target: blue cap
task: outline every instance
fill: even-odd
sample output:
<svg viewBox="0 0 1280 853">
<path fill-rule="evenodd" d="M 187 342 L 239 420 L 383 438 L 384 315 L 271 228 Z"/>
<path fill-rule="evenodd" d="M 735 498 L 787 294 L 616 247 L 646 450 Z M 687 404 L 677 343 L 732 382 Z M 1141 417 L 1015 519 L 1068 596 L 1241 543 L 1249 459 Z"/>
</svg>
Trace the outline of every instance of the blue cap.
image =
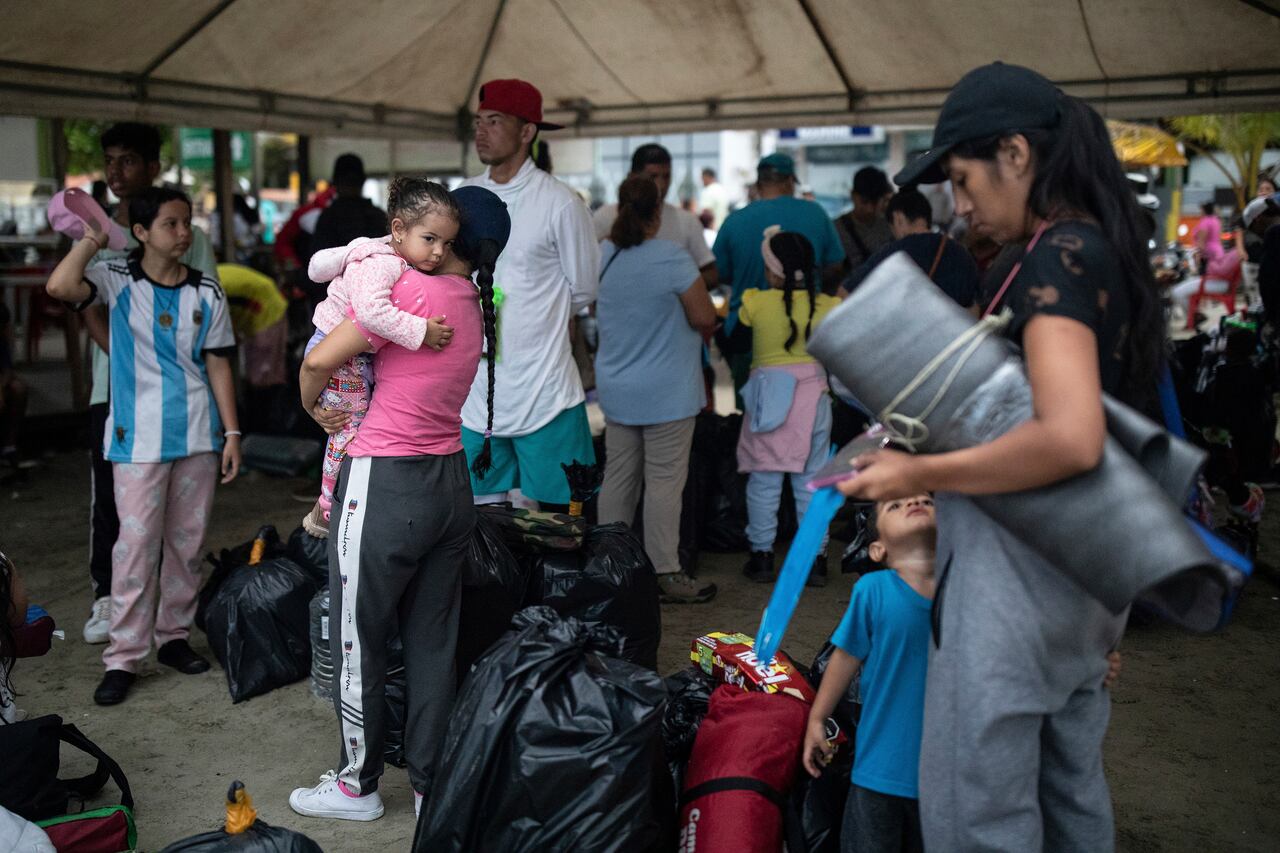
<svg viewBox="0 0 1280 853">
<path fill-rule="evenodd" d="M 461 257 L 474 263 L 479 256 L 479 245 L 487 240 L 495 243 L 499 252 L 505 247 L 510 234 L 511 222 L 506 204 L 493 192 L 478 186 L 464 186 L 450 192 L 461 213 L 461 222 L 454 243 L 454 250 Z"/>
<path fill-rule="evenodd" d="M 757 166 L 758 171 L 768 167 L 780 175 L 787 176 L 795 176 L 795 164 L 793 158 L 785 154 L 779 153 L 772 153 L 760 159 Z"/>
</svg>

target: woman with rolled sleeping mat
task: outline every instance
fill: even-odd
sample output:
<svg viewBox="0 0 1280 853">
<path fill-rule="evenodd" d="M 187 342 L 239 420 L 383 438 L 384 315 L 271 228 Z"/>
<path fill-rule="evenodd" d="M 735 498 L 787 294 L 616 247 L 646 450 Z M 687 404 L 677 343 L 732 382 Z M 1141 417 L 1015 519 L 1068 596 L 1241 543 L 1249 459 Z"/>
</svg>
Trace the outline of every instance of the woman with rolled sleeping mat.
<svg viewBox="0 0 1280 853">
<path fill-rule="evenodd" d="M 1011 493 L 1047 486 L 1089 471 L 1100 463 L 1107 433 L 1102 397 L 1104 391 L 1141 409 L 1154 397 L 1163 326 L 1149 266 L 1136 227 L 1136 206 L 1099 114 L 1029 69 L 997 63 L 973 70 L 957 83 L 942 106 L 932 148 L 894 178 L 899 186 L 952 181 L 958 210 L 973 230 L 1003 244 L 1026 241 L 1027 247 L 988 309 L 1013 312 L 1005 334 L 1021 345 L 1035 416 L 988 443 L 956 451 L 917 456 L 886 449 L 854 460 L 858 474 L 840 485 L 845 494 L 876 502 L 931 491 L 937 493 L 939 587 L 935 603 L 935 636 L 929 664 L 920 770 L 921 819 L 927 850 L 1114 850 L 1114 825 L 1101 751 L 1109 716 L 1106 655 L 1119 643 L 1125 621 L 980 511 L 969 496 Z"/>
</svg>

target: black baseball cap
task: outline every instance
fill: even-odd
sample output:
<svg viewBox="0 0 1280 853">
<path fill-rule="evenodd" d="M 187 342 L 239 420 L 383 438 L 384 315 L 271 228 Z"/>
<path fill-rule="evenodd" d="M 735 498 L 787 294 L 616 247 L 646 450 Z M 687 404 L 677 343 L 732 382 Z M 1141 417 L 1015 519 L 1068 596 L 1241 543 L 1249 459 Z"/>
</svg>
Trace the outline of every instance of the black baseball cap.
<svg viewBox="0 0 1280 853">
<path fill-rule="evenodd" d="M 947 179 L 940 165 L 941 159 L 957 144 L 1008 132 L 1053 128 L 1059 124 L 1061 92 L 1053 83 L 1035 71 L 1024 67 L 997 62 L 971 70 L 954 85 L 941 108 L 930 149 L 919 156 L 893 178 L 898 186 L 941 183 Z"/>
</svg>

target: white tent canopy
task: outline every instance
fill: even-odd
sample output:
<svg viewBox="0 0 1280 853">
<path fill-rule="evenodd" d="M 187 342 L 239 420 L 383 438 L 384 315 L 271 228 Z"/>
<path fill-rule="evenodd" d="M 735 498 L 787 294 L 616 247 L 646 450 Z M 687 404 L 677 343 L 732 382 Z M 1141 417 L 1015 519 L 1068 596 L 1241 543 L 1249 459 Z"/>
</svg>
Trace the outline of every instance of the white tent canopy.
<svg viewBox="0 0 1280 853">
<path fill-rule="evenodd" d="M 147 0 L 45 0 L 7 4 L 0 34 L 0 113 L 137 119 L 190 125 L 407 138 L 456 138 L 482 81 L 498 77 L 523 77 L 543 90 L 549 118 L 584 136 L 802 124 L 930 122 L 947 90 L 967 69 L 996 59 L 1032 66 L 1114 118 L 1275 108 L 1280 89 L 1280 3 L 1266 0 L 421 0 L 185 0 L 176 3 Z"/>
</svg>

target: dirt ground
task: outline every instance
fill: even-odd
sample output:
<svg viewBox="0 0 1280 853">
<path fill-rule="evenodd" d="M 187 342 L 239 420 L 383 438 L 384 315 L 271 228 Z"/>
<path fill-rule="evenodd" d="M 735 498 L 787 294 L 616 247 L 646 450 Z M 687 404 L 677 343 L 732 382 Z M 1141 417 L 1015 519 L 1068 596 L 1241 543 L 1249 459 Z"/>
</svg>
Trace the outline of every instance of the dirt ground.
<svg viewBox="0 0 1280 853">
<path fill-rule="evenodd" d="M 388 813 L 371 825 L 320 821 L 297 817 L 286 804 L 292 787 L 310 784 L 334 763 L 336 748 L 332 708 L 312 696 L 305 681 L 233 706 L 221 669 L 189 677 L 149 662 L 127 703 L 107 709 L 92 705 L 91 694 L 101 674 L 100 648 L 84 645 L 80 631 L 92 599 L 87 576 L 88 465 L 85 453 L 53 454 L 21 484 L 0 486 L 0 509 L 7 519 L 1 547 L 21 566 L 34 600 L 51 612 L 68 635 L 44 658 L 20 661 L 13 675 L 21 707 L 33 716 L 56 712 L 77 725 L 119 761 L 133 785 L 141 849 L 150 851 L 218 824 L 225 790 L 232 779 L 244 780 L 263 820 L 305 831 L 327 850 L 407 850 L 414 830 L 412 800 L 404 772 L 390 767 L 382 786 Z M 1115 804 L 1119 848 L 1124 851 L 1273 851 L 1280 848 L 1280 728 L 1280 588 L 1275 571 L 1263 565 L 1247 589 L 1232 625 L 1220 635 L 1196 638 L 1166 627 L 1133 628 L 1124 640 L 1124 672 L 1115 696 L 1106 757 Z M 665 675 L 687 665 L 690 640 L 709 629 L 754 632 L 770 587 L 748 583 L 738 573 L 741 555 L 705 555 L 699 574 L 720 584 L 720 596 L 710 605 L 664 607 L 660 668 Z M 286 536 L 306 509 L 289 494 L 306 483 L 249 474 L 218 492 L 207 548 L 220 548 L 245 540 L 263 523 L 274 523 Z M 796 660 L 807 663 L 843 613 L 853 578 L 837 574 L 826 589 L 806 591 L 785 646 Z M 1264 525 L 1263 560 L 1280 553 L 1280 514 L 1272 512 Z M 74 772 L 85 762 L 66 760 L 65 771 Z M 199 631 L 192 638 L 197 649 L 207 649 Z"/>
</svg>

